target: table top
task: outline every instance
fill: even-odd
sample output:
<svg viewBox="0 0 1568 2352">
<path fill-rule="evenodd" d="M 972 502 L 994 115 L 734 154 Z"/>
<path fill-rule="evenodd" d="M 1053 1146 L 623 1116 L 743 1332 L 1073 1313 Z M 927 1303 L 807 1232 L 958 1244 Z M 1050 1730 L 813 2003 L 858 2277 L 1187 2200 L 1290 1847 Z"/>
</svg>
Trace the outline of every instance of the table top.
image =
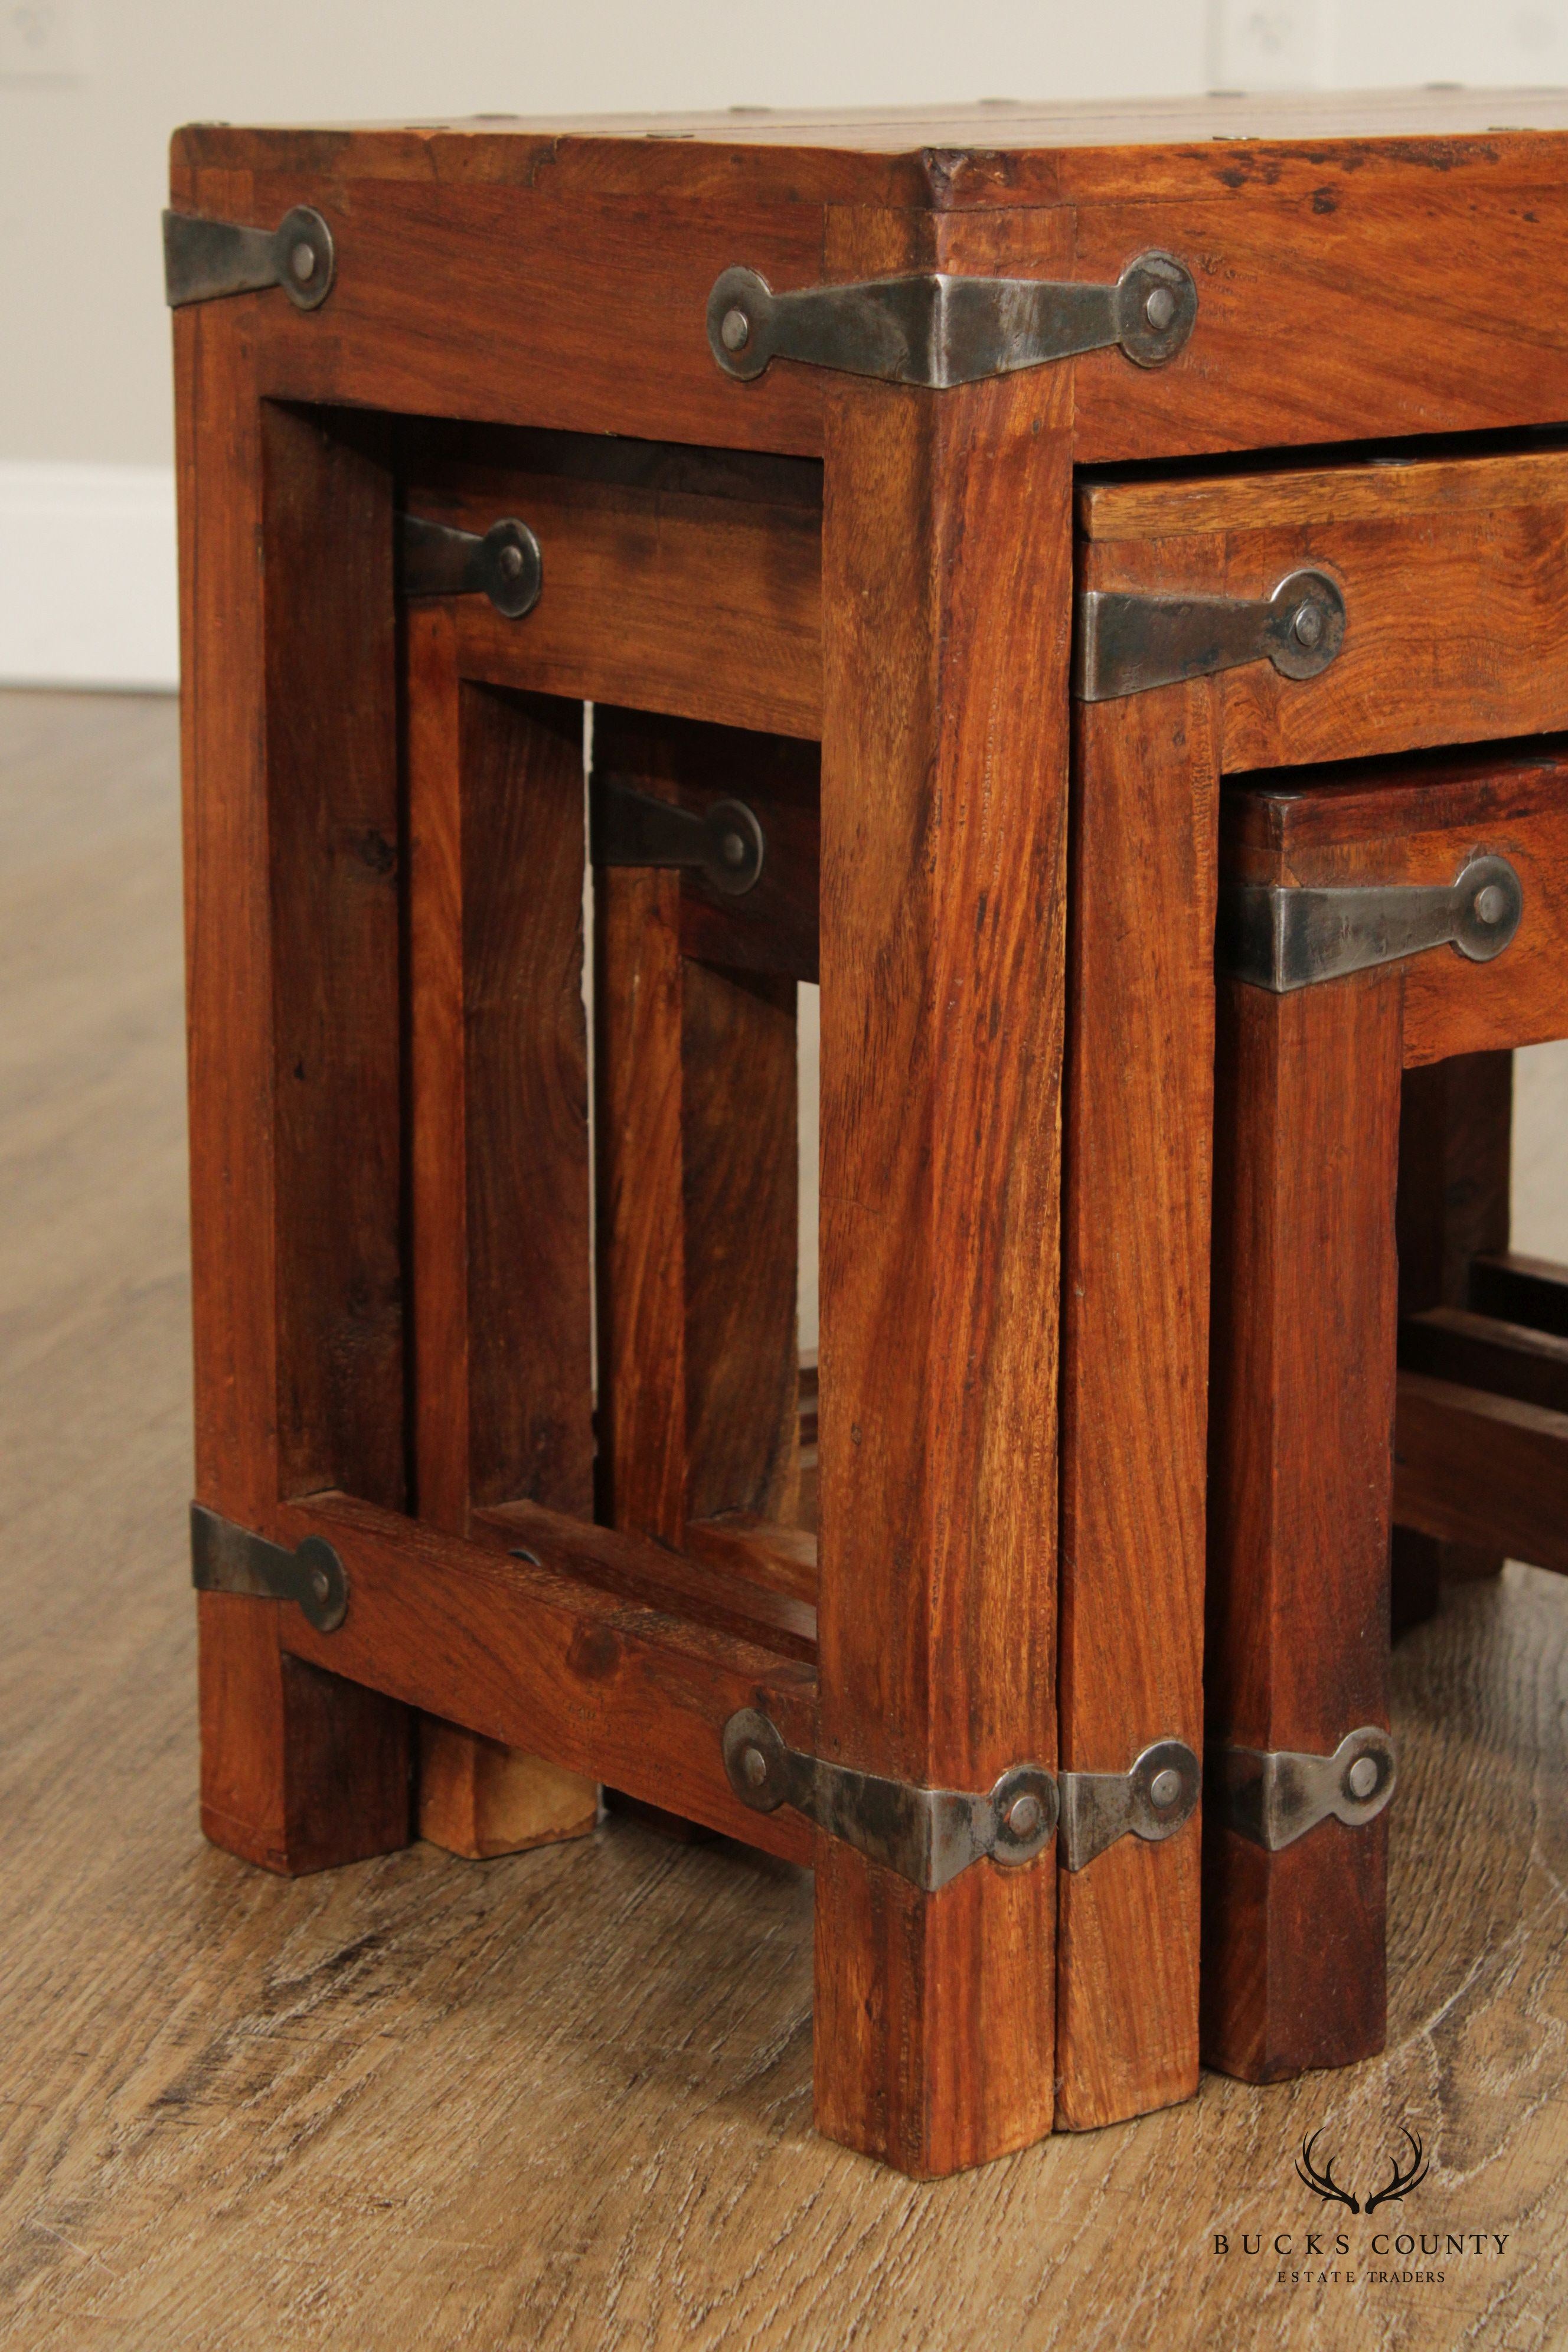
<svg viewBox="0 0 1568 2352">
<path fill-rule="evenodd" d="M 329 168 L 341 176 L 537 184 L 541 179 L 618 191 L 716 193 L 716 177 L 750 192 L 765 184 L 795 199 L 908 200 L 912 188 L 926 192 L 935 208 L 1193 194 L 1349 168 L 1551 182 L 1568 174 L 1568 89 L 1482 90 L 1444 87 L 1415 90 L 1251 95 L 1061 103 L 990 100 L 949 107 L 816 111 L 738 108 L 721 113 L 542 119 L 504 114 L 411 123 L 269 128 L 195 123 L 174 134 L 176 167 L 269 171 Z"/>
</svg>

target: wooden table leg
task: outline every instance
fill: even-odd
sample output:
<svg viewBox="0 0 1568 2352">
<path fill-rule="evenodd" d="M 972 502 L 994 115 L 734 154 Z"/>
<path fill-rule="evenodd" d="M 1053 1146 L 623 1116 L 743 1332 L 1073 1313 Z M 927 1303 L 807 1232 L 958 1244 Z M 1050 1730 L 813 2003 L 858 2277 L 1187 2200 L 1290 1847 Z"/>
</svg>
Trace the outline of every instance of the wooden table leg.
<svg viewBox="0 0 1568 2352">
<path fill-rule="evenodd" d="M 824 562 L 826 697 L 822 823 L 820 1746 L 827 1759 L 912 1783 L 984 1790 L 1012 1764 L 1055 1765 L 1056 1401 L 1070 558 L 1069 379 L 1045 372 L 938 394 L 847 385 L 829 395 Z M 982 1861 L 933 1895 L 825 1834 L 816 1872 L 816 2090 L 819 2128 L 919 2176 L 940 2175 L 1034 2141 L 1052 2124 L 1055 1873 L 1048 1858 L 1013 1872 Z"/>
<path fill-rule="evenodd" d="M 1213 959 L 1219 791 L 1217 704 L 1212 681 L 1199 680 L 1077 709 L 1068 1098 L 1066 1130 L 1060 1688 L 1063 1770 L 1124 1773 L 1148 1745 L 1175 1738 L 1201 1755 L 1208 1279 L 1213 1073 Z M 1059 1881 L 1058 2123 L 1089 2129 L 1192 2095 L 1196 2086 L 1200 1824 L 1194 1818 L 1158 1843 L 1126 1835 Z"/>
<path fill-rule="evenodd" d="M 394 1507 L 403 1501 L 403 1372 L 399 1249 L 397 799 L 393 651 L 392 480 L 370 425 L 324 425 L 257 397 L 250 298 L 180 312 L 175 320 L 181 422 L 182 604 L 197 1496 L 216 1512 L 265 1533 L 282 1496 L 337 1485 Z M 406 1710 L 281 1654 L 277 1607 L 209 1592 L 199 1604 L 203 1826 L 216 1843 L 280 1872 L 306 1871 L 400 1846 L 408 1835 Z M 222 217 L 249 218 L 250 185 L 221 177 L 191 192 Z"/>
<path fill-rule="evenodd" d="M 410 604 L 407 622 L 408 961 L 414 1456 L 417 1516 L 445 1532 L 467 1535 L 472 1511 L 522 1499 L 587 1518 L 593 1508 L 586 1045 L 582 985 L 583 779 L 581 705 L 497 690 L 459 677 L 452 608 L 435 601 Z M 597 1819 L 597 1789 L 579 1775 L 448 1723 L 421 1720 L 418 1828 L 427 1841 L 473 1859 L 589 1832 Z"/>
<path fill-rule="evenodd" d="M 1208 1660 L 1210 1783 L 1221 1747 L 1327 1754 L 1353 1728 L 1388 1725 L 1387 1558 L 1391 1502 L 1397 1276 L 1394 1240 L 1404 981 L 1397 965 L 1280 995 L 1226 979 L 1218 990 Z M 1203 2019 L 1205 2061 L 1244 2080 L 1276 2080 L 1308 2067 L 1344 2064 L 1382 2049 L 1385 2024 L 1384 1912 L 1386 1815 L 1353 1829 L 1331 1817 L 1274 1853 L 1222 1822 L 1212 1793 L 1205 1843 Z"/>
</svg>

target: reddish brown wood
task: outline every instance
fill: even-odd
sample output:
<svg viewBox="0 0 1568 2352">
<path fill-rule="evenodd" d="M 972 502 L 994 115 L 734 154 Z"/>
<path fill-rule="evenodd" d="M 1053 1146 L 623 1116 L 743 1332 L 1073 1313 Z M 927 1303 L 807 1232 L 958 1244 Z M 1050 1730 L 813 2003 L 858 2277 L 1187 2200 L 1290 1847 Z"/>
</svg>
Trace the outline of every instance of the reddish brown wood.
<svg viewBox="0 0 1568 2352">
<path fill-rule="evenodd" d="M 523 1497 L 588 1516 L 593 1503 L 585 1040 L 582 987 L 583 767 L 581 708 L 474 686 L 460 676 L 452 607 L 437 603 L 413 606 L 407 623 L 409 1085 L 416 1483 L 419 1517 L 452 1534 L 466 1534 L 474 1507 Z M 448 1849 L 476 1857 L 592 1829 L 598 1801 L 593 1786 L 537 1758 L 506 1756 L 452 1724 L 428 1724 L 421 1735 L 420 1833 Z"/>
<path fill-rule="evenodd" d="M 1388 1722 L 1388 1544 L 1396 1299 L 1394 1234 L 1402 977 L 1397 966 L 1279 996 L 1228 980 L 1218 990 L 1207 1693 L 1209 1745 L 1329 1753 L 1352 1728 Z M 1331 1821 L 1270 1854 L 1210 1812 L 1205 1843 L 1203 2019 L 1205 2062 L 1248 2080 L 1274 2080 L 1310 2066 L 1344 2063 L 1381 2048 L 1384 2029 L 1384 1901 L 1386 1818 L 1352 1831 Z"/>
<path fill-rule="evenodd" d="M 1205 1543 L 1205 1386 L 1213 1071 L 1213 957 L 1219 789 L 1216 701 L 1205 681 L 1079 709 L 1075 737 L 1074 921 L 1070 966 L 1063 1318 L 1061 1622 L 1058 1664 L 1063 1769 L 1124 1772 L 1152 1740 L 1175 1737 L 1202 1753 L 1202 1622 Z M 1191 2095 L 1196 2085 L 1200 1822 L 1196 1819 L 1163 1843 L 1124 1838 L 1059 1884 L 1058 2122 L 1088 2129 Z"/>
<path fill-rule="evenodd" d="M 782 289 L 842 271 L 847 217 L 878 207 L 894 253 L 912 225 L 961 244 L 999 221 L 1020 241 L 1025 273 L 1113 280 L 1131 256 L 1157 246 L 1186 257 L 1200 288 L 1194 339 L 1170 367 L 1142 372 L 1114 351 L 1089 354 L 1073 368 L 1079 456 L 1095 460 L 1535 424 L 1568 410 L 1568 346 L 1554 318 L 1498 305 L 1498 284 L 1555 283 L 1568 259 L 1568 241 L 1547 193 L 1568 176 L 1559 100 L 1509 98 L 1548 129 L 1500 132 L 1465 95 L 1370 116 L 1352 100 L 1265 114 L 1258 139 L 1232 100 L 1110 113 L 943 114 L 738 126 L 732 117 L 700 119 L 686 138 L 613 124 L 314 133 L 195 128 L 175 142 L 184 202 L 201 204 L 237 168 L 254 173 L 257 213 L 270 223 L 300 200 L 323 208 L 340 244 L 330 323 L 275 303 L 265 319 L 274 387 L 304 398 L 695 442 L 818 452 L 834 387 L 823 370 L 775 365 L 750 386 L 721 376 L 705 341 L 706 298 L 721 269 L 743 260 Z M 1279 319 L 1290 320 L 1291 364 L 1281 370 L 1276 352 Z"/>
<path fill-rule="evenodd" d="M 557 435 L 473 436 L 473 454 L 442 457 L 429 436 L 415 447 L 405 500 L 410 512 L 480 532 L 506 514 L 525 520 L 541 541 L 544 586 L 535 609 L 521 622 L 500 615 L 482 595 L 463 599 L 455 614 L 464 674 L 524 688 L 809 739 L 821 732 L 820 467 L 817 464 Z"/>
<path fill-rule="evenodd" d="M 397 1121 L 395 1019 L 389 1070 L 381 1030 L 389 942 L 395 984 L 395 829 L 386 833 L 388 680 L 374 671 L 390 622 L 389 484 L 368 455 L 299 419 L 267 415 L 256 394 L 253 303 L 240 302 L 177 320 L 197 1496 L 226 1517 L 265 1529 L 284 1486 L 337 1475 L 395 1500 L 403 1470 L 395 1164 L 385 1158 L 386 1121 Z M 280 1871 L 310 1870 L 403 1844 L 408 1834 L 406 1720 L 403 1710 L 338 1680 L 304 1675 L 279 1652 L 276 1608 L 204 1594 L 199 1607 L 204 1828 L 219 1844 Z M 284 971 L 282 947 L 299 940 L 293 884 L 310 889 L 319 928 L 308 970 Z M 365 1122 L 359 1165 L 333 1168 L 349 1108 Z M 299 864 L 313 825 L 325 827 L 324 876 L 301 877 Z M 243 180 L 217 191 L 243 215 L 253 193 Z M 301 1077 L 295 1075 L 312 1004 L 318 1020 Z M 363 741 L 355 734 L 355 679 L 363 684 Z"/>
<path fill-rule="evenodd" d="M 1568 1574 L 1568 1412 L 1415 1372 L 1400 1371 L 1395 1443 L 1394 1511 L 1401 1523 L 1436 1538 Z"/>
<path fill-rule="evenodd" d="M 826 609 L 822 909 L 821 1738 L 826 1755 L 924 1784 L 983 1789 L 1013 1762 L 1054 1763 L 1055 1450 L 1068 529 L 1066 380 L 1044 374 L 937 396 L 846 384 L 830 394 L 824 555 Z M 1010 1874 L 979 1864 L 933 1897 L 826 1838 L 816 1859 L 816 2085 L 819 2127 L 917 2174 L 941 2174 L 1034 2140 L 1051 2124 L 1055 1885 L 1048 1864 Z M 837 268 L 895 263 L 877 225 L 845 222 Z"/>
<path fill-rule="evenodd" d="M 1468 1306 L 1474 1259 L 1479 1253 L 1506 1250 L 1509 1234 L 1511 1151 L 1512 1055 L 1501 1051 L 1465 1055 L 1406 1070 L 1402 1087 L 1397 1234 L 1401 1316 L 1400 1360 L 1426 1370 L 1411 1318 Z M 1391 1609 L 1394 1637 L 1436 1613 L 1443 1581 L 1469 1580 L 1501 1570 L 1502 1558 L 1395 1527 L 1391 1555 Z"/>
<path fill-rule="evenodd" d="M 661 1549 L 527 1506 L 522 1540 L 514 1517 L 477 1516 L 473 1541 L 451 1537 L 346 1497 L 322 1495 L 282 1508 L 279 1531 L 291 1545 L 314 1533 L 333 1543 L 344 1564 L 350 1589 L 349 1613 L 338 1632 L 320 1634 L 292 1605 L 278 1611 L 288 1652 L 509 1747 L 537 1749 L 591 1781 L 610 1777 L 631 1791 L 795 1862 L 810 1860 L 812 1832 L 793 1808 L 764 1815 L 742 1805 L 730 1790 L 721 1758 L 721 1727 L 736 1708 L 763 1705 L 795 1745 L 813 1747 L 816 1685 L 812 1668 L 755 1641 L 692 1619 Z M 642 1552 L 647 1591 L 664 1592 L 666 1607 L 616 1590 L 630 1549 Z M 597 1552 L 605 1583 L 592 1582 L 581 1570 Z"/>
<path fill-rule="evenodd" d="M 796 1205 L 795 989 L 793 980 L 715 969 L 682 952 L 682 877 L 671 871 L 600 868 L 595 874 L 599 1177 L 600 1514 L 620 1527 L 680 1545 L 689 1520 L 736 1510 L 773 1520 L 787 1517 L 793 1503 L 796 1449 Z M 595 712 L 595 771 L 702 806 L 723 793 L 745 797 L 749 737 L 670 725 L 613 710 Z M 764 742 L 756 748 L 762 771 L 799 769 L 793 752 L 781 763 Z"/>
</svg>

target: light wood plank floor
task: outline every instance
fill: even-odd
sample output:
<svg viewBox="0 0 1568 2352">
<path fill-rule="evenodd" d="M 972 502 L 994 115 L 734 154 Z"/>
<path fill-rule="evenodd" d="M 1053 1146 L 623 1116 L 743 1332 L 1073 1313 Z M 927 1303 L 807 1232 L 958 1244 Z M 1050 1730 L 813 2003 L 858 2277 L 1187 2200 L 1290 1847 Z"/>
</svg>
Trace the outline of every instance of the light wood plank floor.
<svg viewBox="0 0 1568 2352">
<path fill-rule="evenodd" d="M 62 2352 L 132 2347 L 1543 2347 L 1568 2342 L 1568 1591 L 1529 1570 L 1460 1593 L 1399 1653 L 1396 1710 L 1405 1779 L 1393 1818 L 1392 2039 L 1386 2060 L 1261 2095 L 1210 2077 L 1194 2104 L 1130 2127 L 1049 2145 L 955 2182 L 919 2189 L 816 2139 L 810 2126 L 810 1880 L 723 1847 L 675 1848 L 625 1819 L 574 1846 L 470 1866 L 418 1845 L 387 1861 L 286 1885 L 204 1846 L 195 1829 L 192 1617 L 183 1549 L 189 1448 L 174 707 L 159 700 L 0 696 L 0 1510 L 5 1635 L 0 1649 L 0 2341 Z M 1326 2226 L 1291 2168 L 1306 2131 L 1364 2193 L 1410 2123 L 1434 2153 L 1432 2175 L 1389 2226 L 1439 2237 L 1436 2256 L 1340 2261 L 1338 2282 L 1283 2284 L 1273 2237 Z M 1358 2257 L 1389 2216 L 1344 2221 Z M 1441 2284 L 1377 2280 L 1404 2270 L 1443 2273 Z"/>
</svg>

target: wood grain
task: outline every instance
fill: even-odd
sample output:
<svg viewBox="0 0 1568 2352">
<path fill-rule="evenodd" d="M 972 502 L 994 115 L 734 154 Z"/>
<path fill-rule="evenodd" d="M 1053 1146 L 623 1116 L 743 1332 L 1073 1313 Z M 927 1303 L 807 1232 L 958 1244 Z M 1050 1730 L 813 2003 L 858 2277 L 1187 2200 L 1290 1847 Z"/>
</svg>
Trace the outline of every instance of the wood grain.
<svg viewBox="0 0 1568 2352">
<path fill-rule="evenodd" d="M 460 676 L 452 608 L 437 603 L 413 606 L 405 628 L 409 1243 L 413 1298 L 413 1416 L 416 1508 L 427 1525 L 466 1536 L 473 1508 L 522 1498 L 588 1517 L 593 1507 L 586 1038 L 583 997 L 582 880 L 584 851 L 581 708 L 474 686 Z M 450 1723 L 429 1721 L 420 1730 L 420 1834 L 473 1858 L 592 1829 L 598 1811 L 595 1788 L 541 1759 L 507 1754 Z"/>
<path fill-rule="evenodd" d="M 632 480 L 607 478 L 598 451 L 616 443 L 542 450 L 535 435 L 511 462 L 438 461 L 416 447 L 405 497 L 408 511 L 481 533 L 507 514 L 525 520 L 541 542 L 544 583 L 538 604 L 522 621 L 506 619 L 482 595 L 462 599 L 456 609 L 464 674 L 526 689 L 809 739 L 821 731 L 820 467 L 798 461 L 789 474 L 756 460 L 749 479 L 735 461 L 711 488 L 694 451 Z"/>
<path fill-rule="evenodd" d="M 946 2183 L 917 2184 L 829 2144 L 811 2129 L 812 1876 L 722 1842 L 678 1849 L 618 1819 L 589 1839 L 472 1866 L 426 1846 L 294 1882 L 249 1869 L 196 1834 L 193 1620 L 179 1549 L 191 1444 L 174 711 L 163 697 L 0 695 L 0 1427 L 6 1902 L 1 1927 L 0 2334 L 34 2352 L 100 2352 L 178 2337 L 228 2352 L 405 2352 L 412 2338 L 595 2352 L 610 2341 L 786 2352 L 809 2342 L 965 2352 L 979 2342 L 1068 2352 L 1135 2335 L 1177 2352 L 1403 2352 L 1453 2344 L 1556 2343 L 1568 2326 L 1568 2056 L 1552 2025 L 1568 1998 L 1560 1887 L 1568 1876 L 1567 1623 L 1561 1581 L 1522 1570 L 1455 1592 L 1393 1661 L 1401 1790 L 1390 1816 L 1390 2033 L 1384 2056 L 1262 2094 L 1211 2073 L 1188 2105 L 1106 2132 L 1056 2140 Z M 1304 2136 L 1321 2127 L 1340 2177 L 1383 2179 L 1406 2118 L 1436 2152 L 1430 2183 L 1405 2207 L 1410 2229 L 1496 2231 L 1505 2246 L 1439 2263 L 1440 2286 L 1379 2286 L 1368 2243 L 1383 2214 L 1352 2223 L 1353 2283 L 1280 2287 L 1274 2262 L 1239 2251 L 1314 2225 L 1293 2168 Z"/>
<path fill-rule="evenodd" d="M 1065 1161 L 1059 1695 L 1064 1769 L 1123 1773 L 1154 1739 L 1175 1738 L 1201 1753 L 1207 1312 L 1214 1048 L 1213 954 L 1219 796 L 1215 693 L 1207 680 L 1076 711 L 1071 934 Z M 1191 2095 L 1196 2084 L 1200 1822 L 1157 1844 L 1125 1836 L 1081 1871 L 1059 1875 L 1058 2116 L 1069 2128 L 1090 2128 Z"/>
<path fill-rule="evenodd" d="M 1568 1412 L 1413 1370 L 1401 1370 L 1394 1445 L 1394 1510 L 1401 1523 L 1444 1540 L 1468 1545 L 1568 1574 Z"/>
<path fill-rule="evenodd" d="M 1417 1320 L 1468 1307 L 1477 1254 L 1506 1250 L 1510 1233 L 1513 1058 L 1507 1051 L 1458 1057 L 1405 1070 L 1401 1097 L 1396 1239 L 1399 1265 L 1400 1360 L 1420 1370 L 1420 1341 L 1414 1337 Z M 1443 1581 L 1500 1572 L 1501 1555 L 1443 1542 L 1396 1524 L 1391 1553 L 1391 1620 L 1394 1637 L 1436 1612 Z"/>
<path fill-rule="evenodd" d="M 927 1785 L 984 1788 L 1012 1762 L 1054 1763 L 1055 1413 L 1069 535 L 1066 379 L 1038 375 L 941 396 L 846 385 L 831 394 L 824 532 L 825 600 L 837 617 L 826 642 L 822 842 L 821 1739 L 829 1757 Z M 933 1898 L 826 1839 L 816 1860 L 816 2085 L 819 2127 L 918 2175 L 947 2172 L 1028 2142 L 1050 2126 L 1055 1891 L 1049 1869 L 971 1870 Z M 846 221 L 836 259 L 846 273 L 876 254 L 879 226 Z"/>
<path fill-rule="evenodd" d="M 177 331 L 186 960 L 198 1497 L 240 1523 L 265 1529 L 286 1486 L 339 1473 L 395 1501 L 403 1473 L 396 1151 L 387 1158 L 387 1121 L 397 1121 L 396 1050 L 380 1023 L 396 961 L 395 831 L 385 833 L 389 703 L 379 678 L 366 680 L 364 743 L 348 744 L 355 665 L 376 660 L 389 593 L 389 487 L 362 451 L 294 418 L 264 414 L 257 397 L 251 305 L 183 317 Z M 342 1685 L 301 1677 L 279 1648 L 274 1610 L 244 1611 L 206 1595 L 201 1602 L 204 1821 L 213 1839 L 279 1870 L 310 1869 L 402 1844 L 407 1836 L 405 1716 Z M 291 885 L 308 892 L 321 927 L 305 968 L 282 969 L 275 934 L 300 942 Z M 319 585 L 321 646 L 306 645 L 297 610 L 307 575 Z M 289 711 L 285 671 L 292 660 L 318 690 L 314 713 Z M 332 1168 L 346 1111 L 364 1119 L 350 1168 Z M 327 565 L 313 537 L 318 499 L 342 532 Z M 326 829 L 318 875 L 299 870 L 316 825 Z M 343 762 L 321 785 L 312 763 L 337 751 Z M 243 181 L 218 192 L 243 211 L 252 193 Z"/>
<path fill-rule="evenodd" d="M 1328 1754 L 1352 1728 L 1388 1722 L 1388 1556 L 1397 1275 L 1394 1227 L 1401 1055 L 1401 973 L 1388 967 L 1281 996 L 1227 979 L 1218 985 L 1206 1698 L 1209 1744 Z M 1211 1810 L 1205 1838 L 1203 2031 L 1206 2063 L 1255 2082 L 1363 2058 L 1383 2046 L 1385 2002 L 1384 1908 L 1387 1814 L 1353 1832 L 1330 1822 L 1271 1853 L 1223 1823 Z"/>
<path fill-rule="evenodd" d="M 1566 413 L 1568 341 L 1549 306 L 1499 308 L 1497 284 L 1554 284 L 1568 261 L 1568 234 L 1542 194 L 1565 176 L 1561 113 L 1547 101 L 1547 132 L 1356 137 L 1365 103 L 1310 114 L 1307 140 L 1234 143 L 1235 105 L 1183 116 L 1134 118 L 1115 145 L 1079 151 L 1058 119 L 914 116 L 857 139 L 853 124 L 741 138 L 724 117 L 684 136 L 533 131 L 477 138 L 427 131 L 273 132 L 202 126 L 175 143 L 182 201 L 198 205 L 237 169 L 251 173 L 259 215 L 275 223 L 293 202 L 314 202 L 332 225 L 340 263 L 329 309 L 308 318 L 278 302 L 265 313 L 269 388 L 281 395 L 534 425 L 819 454 L 833 386 L 826 370 L 776 363 L 750 385 L 724 377 L 706 345 L 706 298 L 721 269 L 742 260 L 779 288 L 820 284 L 846 240 L 848 216 L 879 214 L 883 247 L 894 251 L 913 225 L 1010 222 L 1026 246 L 1022 274 L 1112 282 L 1131 257 L 1155 246 L 1186 257 L 1201 290 L 1194 339 L 1168 367 L 1145 372 L 1110 349 L 1074 362 L 1077 449 L 1086 462 L 1534 425 Z M 1276 357 L 1281 320 L 1289 321 L 1289 366 Z"/>
<path fill-rule="evenodd" d="M 1568 492 L 1568 452 L 1526 457 L 1476 456 L 1467 462 L 1373 464 L 1305 475 L 1238 473 L 1197 483 L 1093 486 L 1079 497 L 1079 520 L 1097 550 L 1096 585 L 1152 585 L 1146 574 L 1122 581 L 1115 552 L 1161 545 L 1164 590 L 1265 598 L 1295 569 L 1319 569 L 1336 582 L 1345 600 L 1346 627 L 1341 653 L 1317 678 L 1288 680 L 1266 659 L 1225 673 L 1219 683 L 1224 766 L 1236 772 L 1546 731 L 1568 722 L 1568 599 L 1556 553 Z"/>
<path fill-rule="evenodd" d="M 1311 887 L 1334 887 L 1352 882 L 1451 884 L 1472 855 L 1499 854 L 1514 865 L 1523 894 L 1523 916 L 1510 945 L 1489 962 L 1477 964 L 1448 948 L 1405 961 L 1404 1051 L 1407 1066 L 1531 1045 L 1568 1034 L 1568 769 L 1557 747 L 1510 747 L 1385 768 L 1361 763 L 1291 774 L 1289 783 L 1262 781 L 1233 795 L 1226 838 L 1238 875 Z"/>
<path fill-rule="evenodd" d="M 737 1511 L 773 1520 L 790 1517 L 795 1491 L 797 1348 L 795 1331 L 797 1215 L 795 1001 L 792 978 L 715 968 L 685 953 L 685 877 L 670 870 L 595 868 L 595 991 L 599 1230 L 600 1513 L 617 1526 L 681 1546 L 688 1520 Z M 789 776 L 816 764 L 748 734 L 681 726 L 613 709 L 595 711 L 595 771 L 701 807 L 721 795 L 747 798 L 749 760 Z"/>
</svg>

